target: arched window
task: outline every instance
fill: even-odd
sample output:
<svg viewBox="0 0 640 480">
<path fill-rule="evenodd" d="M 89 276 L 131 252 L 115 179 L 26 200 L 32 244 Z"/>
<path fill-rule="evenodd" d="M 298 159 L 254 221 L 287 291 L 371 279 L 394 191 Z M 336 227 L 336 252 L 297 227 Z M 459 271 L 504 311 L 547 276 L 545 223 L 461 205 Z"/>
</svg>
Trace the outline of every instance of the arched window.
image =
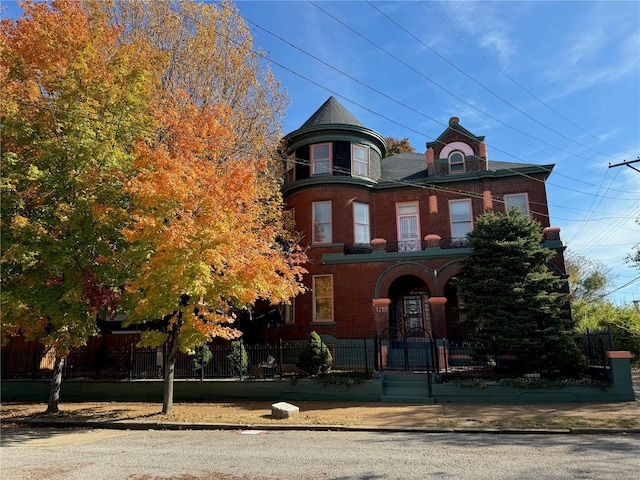
<svg viewBox="0 0 640 480">
<path fill-rule="evenodd" d="M 465 173 L 465 155 L 461 151 L 455 150 L 450 153 L 448 157 L 449 163 L 449 173 Z"/>
</svg>

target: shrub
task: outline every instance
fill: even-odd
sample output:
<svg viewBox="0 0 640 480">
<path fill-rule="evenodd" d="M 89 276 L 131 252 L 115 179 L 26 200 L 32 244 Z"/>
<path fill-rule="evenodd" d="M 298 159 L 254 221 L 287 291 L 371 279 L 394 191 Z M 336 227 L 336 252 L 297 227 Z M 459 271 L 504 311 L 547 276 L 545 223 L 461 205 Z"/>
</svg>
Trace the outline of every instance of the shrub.
<svg viewBox="0 0 640 480">
<path fill-rule="evenodd" d="M 232 372 L 237 375 L 241 375 L 247 372 L 248 364 L 248 355 L 245 348 L 240 341 L 233 341 L 231 344 L 231 353 L 227 355 L 227 359 L 229 360 Z"/>
<path fill-rule="evenodd" d="M 307 344 L 300 354 L 296 366 L 310 375 L 315 375 L 327 373 L 330 371 L 333 360 L 331 353 L 326 345 L 322 341 L 319 335 L 315 331 L 311 333 Z"/>
<path fill-rule="evenodd" d="M 212 352 L 206 344 L 201 349 L 197 350 L 195 354 L 192 358 L 193 367 L 195 373 L 199 372 L 212 360 L 213 356 Z"/>
</svg>

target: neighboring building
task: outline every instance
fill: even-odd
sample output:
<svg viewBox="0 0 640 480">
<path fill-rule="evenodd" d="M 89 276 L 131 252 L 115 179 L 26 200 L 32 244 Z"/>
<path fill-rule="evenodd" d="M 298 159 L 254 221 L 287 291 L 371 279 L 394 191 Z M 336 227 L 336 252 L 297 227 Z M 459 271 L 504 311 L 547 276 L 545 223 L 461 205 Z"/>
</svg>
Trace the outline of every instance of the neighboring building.
<svg viewBox="0 0 640 480">
<path fill-rule="evenodd" d="M 541 223 L 544 234 L 544 245 L 557 251 L 553 267 L 564 275 L 563 247 L 557 228 L 550 228 L 545 182 L 554 166 L 489 161 L 484 139 L 463 128 L 456 117 L 450 119 L 449 126 L 435 141 L 427 143 L 426 154 L 404 153 L 385 158 L 386 142 L 382 135 L 364 126 L 332 96 L 300 128 L 285 136 L 287 159 L 283 193 L 286 209 L 292 211 L 297 231 L 302 233 L 309 259 L 304 282 L 309 291 L 295 298 L 291 307 L 285 307 L 277 320 L 269 324 L 269 339 L 305 339 L 311 331 L 341 339 L 371 338 L 389 328 L 423 337 L 426 329 L 433 337 L 460 341 L 465 336 L 454 278 L 460 271 L 460 259 L 469 253 L 465 236 L 473 227 L 475 217 L 490 209 L 500 212 L 511 206 L 518 207 Z"/>
</svg>

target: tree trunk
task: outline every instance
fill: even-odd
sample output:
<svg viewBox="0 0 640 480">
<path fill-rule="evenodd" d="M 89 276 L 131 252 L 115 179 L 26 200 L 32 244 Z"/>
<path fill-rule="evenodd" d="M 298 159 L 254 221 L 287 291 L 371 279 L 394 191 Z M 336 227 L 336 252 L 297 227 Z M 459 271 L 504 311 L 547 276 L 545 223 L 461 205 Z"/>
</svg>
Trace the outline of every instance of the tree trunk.
<svg viewBox="0 0 640 480">
<path fill-rule="evenodd" d="M 54 414 L 59 413 L 59 403 L 63 369 L 66 357 L 56 357 L 54 367 L 54 371 L 50 386 L 49 396 L 47 409 L 45 413 L 50 414 Z"/>
<path fill-rule="evenodd" d="M 173 405 L 173 398 L 175 363 L 178 350 L 178 343 L 179 331 L 170 335 L 169 349 L 166 361 L 164 376 L 164 396 L 162 413 L 167 414 L 171 412 Z"/>
</svg>

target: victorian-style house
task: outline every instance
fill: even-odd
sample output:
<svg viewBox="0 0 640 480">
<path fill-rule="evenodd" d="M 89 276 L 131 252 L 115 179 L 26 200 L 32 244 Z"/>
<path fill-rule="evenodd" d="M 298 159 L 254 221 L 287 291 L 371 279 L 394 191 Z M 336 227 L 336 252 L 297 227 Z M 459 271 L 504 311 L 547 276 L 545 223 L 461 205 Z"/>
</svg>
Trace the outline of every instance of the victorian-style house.
<svg viewBox="0 0 640 480">
<path fill-rule="evenodd" d="M 286 209 L 291 211 L 309 258 L 305 283 L 308 291 L 294 299 L 292 306 L 287 306 L 269 331 L 270 338 L 305 339 L 311 331 L 341 339 L 373 338 L 375 334 L 391 329 L 402 334 L 459 340 L 464 338 L 461 307 L 455 285 L 455 277 L 460 271 L 459 260 L 469 252 L 465 236 L 473 227 L 475 218 L 486 210 L 503 211 L 507 208 L 517 207 L 540 222 L 544 236 L 544 245 L 557 251 L 553 264 L 559 273 L 564 273 L 563 247 L 558 228 L 550 227 L 545 182 L 554 166 L 489 161 L 484 136 L 478 136 L 465 129 L 456 117 L 449 119 L 449 126 L 432 142 L 426 143 L 426 153 L 405 153 L 389 156 L 384 136 L 364 126 L 338 101 L 331 96 L 300 128 L 285 136 L 287 160 L 283 191 Z"/>
</svg>

